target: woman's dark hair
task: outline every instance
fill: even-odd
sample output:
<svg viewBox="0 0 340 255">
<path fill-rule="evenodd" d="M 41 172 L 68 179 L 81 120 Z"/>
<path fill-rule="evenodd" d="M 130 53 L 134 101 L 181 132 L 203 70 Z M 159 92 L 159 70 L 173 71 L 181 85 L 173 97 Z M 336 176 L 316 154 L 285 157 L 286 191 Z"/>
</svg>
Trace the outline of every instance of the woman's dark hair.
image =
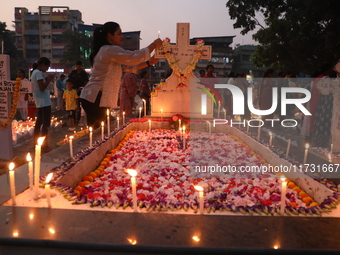
<svg viewBox="0 0 340 255">
<path fill-rule="evenodd" d="M 92 54 L 91 52 L 89 59 L 92 67 L 94 63 L 94 59 L 96 55 L 99 51 L 102 46 L 106 45 L 110 45 L 110 44 L 107 40 L 107 33 L 114 34 L 120 26 L 117 23 L 113 22 L 106 22 L 103 26 L 97 27 L 94 31 L 92 45 Z"/>
<path fill-rule="evenodd" d="M 17 70 L 23 74 L 23 77 L 25 77 L 25 71 L 22 69 Z"/>
<path fill-rule="evenodd" d="M 145 71 L 142 71 L 140 75 L 142 79 L 143 77 L 144 79 L 144 77 L 147 73 L 147 71 L 143 70 Z"/>
<path fill-rule="evenodd" d="M 267 78 L 270 74 L 274 74 L 274 70 L 273 69 L 269 69 L 264 73 L 263 78 Z"/>
<path fill-rule="evenodd" d="M 50 66 L 50 60 L 49 59 L 45 57 L 41 57 L 37 62 L 37 64 L 38 66 L 42 64 L 47 65 L 45 66 Z"/>
</svg>

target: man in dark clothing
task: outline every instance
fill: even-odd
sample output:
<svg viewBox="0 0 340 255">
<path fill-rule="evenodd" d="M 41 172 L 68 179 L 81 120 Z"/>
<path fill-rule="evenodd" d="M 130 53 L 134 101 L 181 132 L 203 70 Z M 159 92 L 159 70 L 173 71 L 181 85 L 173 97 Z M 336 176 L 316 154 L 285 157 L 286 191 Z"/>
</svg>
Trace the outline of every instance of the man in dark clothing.
<svg viewBox="0 0 340 255">
<path fill-rule="evenodd" d="M 72 71 L 68 77 L 68 78 L 73 80 L 74 82 L 73 90 L 74 88 L 77 92 L 78 96 L 80 96 L 81 91 L 84 86 L 85 88 L 85 86 L 89 80 L 88 74 L 86 72 L 83 68 L 83 65 L 81 61 L 77 61 L 76 64 L 76 69 Z M 80 100 L 78 97 L 77 102 L 77 107 L 78 111 L 76 113 L 76 125 L 77 125 L 80 119 L 81 114 L 80 113 Z"/>
</svg>

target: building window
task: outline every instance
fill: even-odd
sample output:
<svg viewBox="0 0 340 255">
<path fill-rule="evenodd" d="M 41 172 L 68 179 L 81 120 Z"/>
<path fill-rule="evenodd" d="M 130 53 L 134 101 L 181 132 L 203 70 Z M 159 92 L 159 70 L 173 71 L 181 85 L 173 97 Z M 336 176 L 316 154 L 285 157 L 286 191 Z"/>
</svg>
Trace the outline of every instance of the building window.
<svg viewBox="0 0 340 255">
<path fill-rule="evenodd" d="M 52 52 L 52 57 L 55 58 L 61 58 L 63 53 L 64 53 L 64 49 L 53 49 Z"/>
<path fill-rule="evenodd" d="M 52 43 L 55 44 L 62 44 L 67 42 L 64 40 L 64 36 L 62 35 L 52 35 Z"/>
<path fill-rule="evenodd" d="M 67 29 L 67 22 L 52 21 L 52 29 Z"/>
<path fill-rule="evenodd" d="M 250 61 L 250 55 L 248 55 L 242 54 L 242 61 Z"/>
</svg>

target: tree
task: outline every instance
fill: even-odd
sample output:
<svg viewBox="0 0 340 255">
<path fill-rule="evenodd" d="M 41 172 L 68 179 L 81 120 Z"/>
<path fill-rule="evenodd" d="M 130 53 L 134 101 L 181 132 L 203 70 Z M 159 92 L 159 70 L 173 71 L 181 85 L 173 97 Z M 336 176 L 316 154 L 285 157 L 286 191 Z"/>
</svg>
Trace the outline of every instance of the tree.
<svg viewBox="0 0 340 255">
<path fill-rule="evenodd" d="M 72 67 L 78 60 L 82 61 L 84 63 L 84 67 L 86 68 L 90 67 L 88 59 L 89 53 L 90 55 L 91 45 L 92 39 L 88 36 L 84 34 L 77 31 L 66 31 L 63 33 L 64 39 L 67 43 L 67 44 L 64 49 L 65 50 L 60 61 L 63 64 L 68 67 Z"/>
<path fill-rule="evenodd" d="M 241 34 L 243 35 L 258 28 L 258 31 L 253 35 L 253 39 L 260 44 L 252 57 L 255 65 L 260 66 L 270 66 L 276 68 L 293 70 L 307 73 L 311 73 L 320 67 L 325 65 L 332 66 L 340 57 L 340 38 L 338 34 L 340 30 L 340 17 L 337 12 L 340 8 L 340 1 L 334 0 L 321 1 L 315 0 L 229 0 L 226 5 L 229 10 L 230 19 L 235 20 L 234 28 L 241 28 Z M 262 21 L 257 17 L 262 17 Z"/>
<path fill-rule="evenodd" d="M 6 22 L 0 22 L 0 43 L 4 42 L 3 44 L 4 46 L 3 53 L 10 56 L 10 71 L 11 79 L 15 79 L 17 77 L 17 73 L 18 69 L 24 69 L 25 71 L 25 63 L 22 56 L 20 56 L 19 52 L 16 47 L 15 44 L 15 39 L 14 35 L 10 30 L 6 29 L 7 25 L 6 26 Z"/>
</svg>

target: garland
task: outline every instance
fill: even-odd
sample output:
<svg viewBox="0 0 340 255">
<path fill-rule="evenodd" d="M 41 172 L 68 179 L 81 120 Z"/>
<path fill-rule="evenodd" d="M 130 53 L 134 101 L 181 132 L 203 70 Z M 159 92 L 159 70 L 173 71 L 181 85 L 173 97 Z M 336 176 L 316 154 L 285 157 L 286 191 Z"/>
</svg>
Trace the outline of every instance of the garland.
<svg viewBox="0 0 340 255">
<path fill-rule="evenodd" d="M 163 44 L 165 56 L 170 66 L 173 70 L 174 72 L 177 76 L 179 81 L 177 87 L 183 87 L 187 86 L 186 84 L 187 80 L 186 76 L 191 73 L 195 66 L 199 58 L 202 56 L 203 52 L 204 41 L 201 39 L 197 39 L 196 42 L 196 49 L 192 58 L 185 69 L 183 70 L 179 68 L 178 63 L 173 54 L 170 47 L 170 39 L 166 37 L 163 41 Z"/>
<path fill-rule="evenodd" d="M 18 104 L 20 88 L 21 84 L 21 80 L 20 78 L 16 78 L 15 85 L 14 84 L 14 89 L 12 105 L 11 112 L 6 122 L 1 122 L 0 120 L 0 127 L 5 127 L 9 125 L 13 119 L 16 113 L 17 106 Z"/>
</svg>

